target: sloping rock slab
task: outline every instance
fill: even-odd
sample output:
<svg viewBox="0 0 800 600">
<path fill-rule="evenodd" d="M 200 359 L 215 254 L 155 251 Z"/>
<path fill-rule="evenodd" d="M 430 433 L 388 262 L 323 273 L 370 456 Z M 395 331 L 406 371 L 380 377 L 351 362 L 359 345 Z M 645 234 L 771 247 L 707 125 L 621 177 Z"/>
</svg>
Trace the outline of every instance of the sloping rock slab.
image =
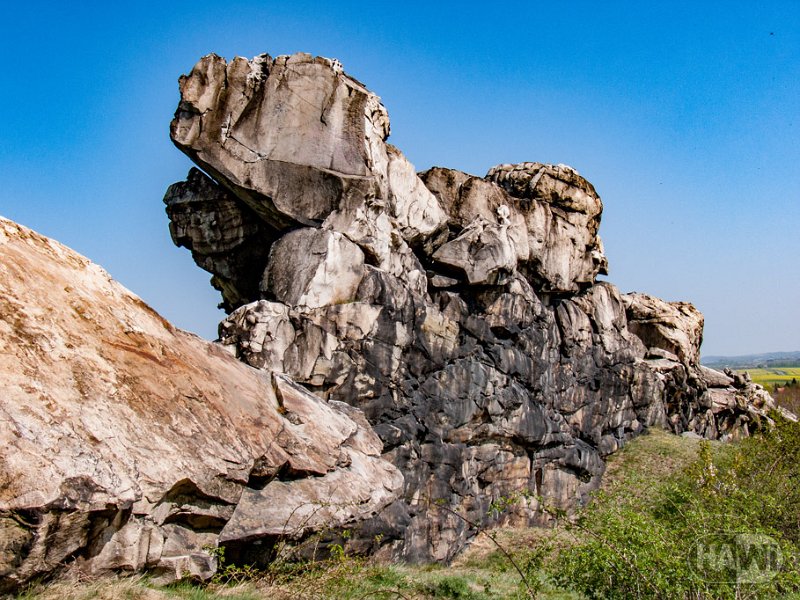
<svg viewBox="0 0 800 600">
<path fill-rule="evenodd" d="M 304 534 L 322 527 L 320 520 L 304 522 L 304 532 L 287 531 L 286 511 L 298 506 L 325 508 L 325 528 L 344 526 L 372 516 L 399 496 L 403 478 L 394 466 L 380 458 L 381 443 L 357 409 L 326 403 L 285 377 L 247 367 L 221 348 L 175 328 L 90 261 L 61 245 L 0 217 L 0 376 L 4 390 L 0 400 L 0 573 L 0 590 L 13 589 L 36 575 L 47 574 L 69 563 L 91 572 L 152 569 L 166 581 L 188 574 L 206 578 L 216 569 L 212 551 L 222 531 L 227 544 L 244 544 L 281 533 Z M 258 498 L 280 498 L 280 507 Z M 331 496 L 341 510 L 330 509 Z"/>
</svg>

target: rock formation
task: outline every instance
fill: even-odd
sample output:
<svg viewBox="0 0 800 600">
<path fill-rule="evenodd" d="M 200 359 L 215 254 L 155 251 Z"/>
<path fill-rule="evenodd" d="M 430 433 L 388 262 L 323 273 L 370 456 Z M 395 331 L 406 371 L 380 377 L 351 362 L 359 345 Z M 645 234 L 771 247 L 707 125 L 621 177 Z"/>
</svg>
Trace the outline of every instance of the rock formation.
<svg viewBox="0 0 800 600">
<path fill-rule="evenodd" d="M 346 404 L 323 401 L 284 375 L 258 371 L 236 360 L 223 348 L 174 328 L 98 267 L 66 247 L 0 217 L 0 378 L 3 382 L 0 421 L 0 593 L 68 564 L 89 572 L 151 570 L 164 582 L 188 575 L 206 578 L 216 569 L 216 555 L 208 550 L 223 541 L 235 550 L 240 542 L 260 539 L 264 549 L 281 537 L 301 538 L 321 529 L 350 526 L 372 517 L 399 498 L 404 480 L 397 469 L 379 456 L 383 447 L 360 411 Z"/>
<path fill-rule="evenodd" d="M 5 385 L 0 405 L 0 593 L 69 564 L 88 572 L 152 570 L 161 580 L 213 574 L 217 545 L 241 562 L 269 561 L 280 538 L 345 543 L 347 550 L 412 561 L 450 560 L 475 533 L 469 524 L 538 524 L 547 518 L 542 503 L 570 510 L 584 502 L 604 471 L 604 458 L 650 425 L 719 439 L 745 435 L 767 422 L 772 399 L 747 379 L 698 366 L 703 318 L 690 304 L 665 302 L 642 294 L 625 294 L 595 277 L 608 271 L 598 230 L 603 206 L 593 186 L 569 166 L 534 163 L 496 166 L 483 178 L 439 167 L 418 175 L 400 151 L 388 144 L 389 118 L 380 100 L 333 61 L 302 55 L 226 60 L 206 55 L 180 83 L 181 101 L 171 126 L 172 140 L 199 166 L 167 190 L 165 199 L 172 238 L 211 274 L 227 314 L 216 344 L 175 329 L 95 265 L 61 245 L 6 220 L 0 220 L 0 377 Z M 495 501 L 517 497 L 505 513 L 490 510 Z"/>
<path fill-rule="evenodd" d="M 603 206 L 593 186 L 569 166 L 535 163 L 495 166 L 483 178 L 438 166 L 418 175 L 399 150 L 388 144 L 389 116 L 378 98 L 329 59 L 298 55 L 227 61 L 213 54 L 205 57 L 180 81 L 181 101 L 171 126 L 172 141 L 206 173 L 192 169 L 187 180 L 172 186 L 164 197 L 175 243 L 190 248 L 198 264 L 210 272 L 230 315 L 220 324 L 220 342 L 252 367 L 285 374 L 325 401 L 347 403 L 362 409 L 381 440 L 383 456 L 399 468 L 404 477 L 403 496 L 356 530 L 349 547 L 414 561 L 451 559 L 474 533 L 456 513 L 488 526 L 503 519 L 532 524 L 541 520 L 540 502 L 569 509 L 584 502 L 604 471 L 604 457 L 650 425 L 713 438 L 743 436 L 766 421 L 772 399 L 759 387 L 698 366 L 703 317 L 690 303 L 669 303 L 641 294 L 626 295 L 595 277 L 608 271 L 598 230 Z M 491 503 L 524 489 L 530 493 L 507 514 L 491 515 Z"/>
</svg>

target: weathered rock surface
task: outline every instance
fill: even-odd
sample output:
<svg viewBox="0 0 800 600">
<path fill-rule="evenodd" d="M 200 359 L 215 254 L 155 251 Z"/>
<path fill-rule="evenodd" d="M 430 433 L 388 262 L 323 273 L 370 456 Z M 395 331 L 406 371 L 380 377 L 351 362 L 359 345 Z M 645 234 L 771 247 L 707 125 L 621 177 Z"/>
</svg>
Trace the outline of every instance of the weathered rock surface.
<svg viewBox="0 0 800 600">
<path fill-rule="evenodd" d="M 445 226 L 447 216 L 431 192 L 422 183 L 405 157 L 385 142 L 389 132 L 389 118 L 379 98 L 354 79 L 344 74 L 336 61 L 303 54 L 275 58 L 264 54 L 249 61 L 238 57 L 229 63 L 214 54 L 204 57 L 180 83 L 182 99 L 171 128 L 172 140 L 214 179 L 258 215 L 268 227 L 283 230 L 300 226 L 333 228 L 364 248 L 372 263 L 420 289 L 423 271 L 408 249 L 408 243 L 416 243 Z M 240 285 L 247 290 L 254 287 L 248 273 Z M 200 264 L 217 276 L 215 264 Z"/>
<path fill-rule="evenodd" d="M 189 575 L 205 578 L 213 573 L 217 561 L 207 548 L 224 542 L 233 553 L 244 543 L 268 543 L 278 536 L 301 537 L 324 528 L 350 527 L 372 517 L 399 497 L 404 481 L 398 469 L 380 457 L 382 444 L 357 408 L 321 400 L 283 374 L 258 371 L 236 360 L 223 348 L 176 329 L 88 260 L 55 242 L 0 217 L 0 378 L 3 382 L 0 415 L 0 591 L 9 590 L 31 578 L 71 564 L 89 572 L 151 569 L 165 581 Z M 233 218 L 218 220 L 216 225 L 181 212 L 192 224 L 188 236 L 203 228 L 210 246 L 228 245 L 235 252 L 237 235 L 261 226 Z M 225 198 L 211 195 L 218 213 L 239 214 Z M 236 231 L 235 235 L 217 235 L 217 231 Z"/>
<path fill-rule="evenodd" d="M 704 321 L 703 315 L 689 302 L 668 302 L 645 294 L 633 293 L 624 296 L 625 305 L 629 327 L 645 344 L 649 349 L 659 351 L 654 356 L 695 364 L 699 363 Z"/>
<path fill-rule="evenodd" d="M 563 165 L 554 166 L 537 163 L 523 163 L 518 165 L 500 165 L 491 169 L 484 179 L 453 170 L 436 167 L 421 174 L 422 179 L 449 212 L 449 226 L 475 238 L 471 231 L 485 223 L 497 223 L 495 237 L 502 238 L 504 243 L 496 242 L 490 246 L 505 250 L 503 269 L 517 267 L 543 292 L 574 292 L 594 282 L 596 275 L 607 273 L 607 265 L 598 231 L 603 204 L 592 185 L 570 167 Z M 473 253 L 466 253 L 462 242 L 460 253 L 465 257 Z"/>
<path fill-rule="evenodd" d="M 270 246 L 277 235 L 268 225 L 255 216 L 250 208 L 238 201 L 228 192 L 218 186 L 202 172 L 193 168 L 184 182 L 176 183 L 168 189 L 164 200 L 170 220 L 170 233 L 175 244 L 189 249 L 198 265 L 215 275 L 210 283 L 222 293 L 222 306 L 228 311 L 233 310 L 258 294 L 259 284 Z"/>
<path fill-rule="evenodd" d="M 569 166 L 534 163 L 494 166 L 484 178 L 437 166 L 418 176 L 400 151 L 386 143 L 390 119 L 377 97 L 342 71 L 337 62 L 302 54 L 288 57 L 225 60 L 213 55 L 204 57 L 181 82 L 182 99 L 172 125 L 172 140 L 215 180 L 202 214 L 214 214 L 215 198 L 231 198 L 258 221 L 252 228 L 271 231 L 269 260 L 262 256 L 232 284 L 250 294 L 220 325 L 220 342 L 253 367 L 281 372 L 323 399 L 359 406 L 381 439 L 383 456 L 400 468 L 404 477 L 403 496 L 353 532 L 349 548 L 412 560 L 450 560 L 474 533 L 453 511 L 485 526 L 507 520 L 534 524 L 544 519 L 539 502 L 569 509 L 584 502 L 604 471 L 604 457 L 650 425 L 717 438 L 744 435 L 766 422 L 772 399 L 759 388 L 698 366 L 703 317 L 689 303 L 668 303 L 640 294 L 625 295 L 595 277 L 608 271 L 598 231 L 603 205 L 593 186 Z M 502 516 L 489 511 L 492 502 L 524 489 L 532 493 Z M 199 265 L 221 278 L 217 265 L 199 259 Z M 212 254 L 228 255 L 219 243 Z M 257 287 L 251 277 L 265 271 Z M 205 234 L 182 233 L 193 240 Z"/>
<path fill-rule="evenodd" d="M 328 305 L 346 303 L 354 300 L 359 285 L 364 275 L 364 254 L 360 248 L 340 233 L 314 228 L 302 228 L 291 232 L 282 237 L 271 247 L 270 254 L 260 287 L 265 295 L 273 295 L 277 300 L 286 304 L 316 308 Z"/>
</svg>

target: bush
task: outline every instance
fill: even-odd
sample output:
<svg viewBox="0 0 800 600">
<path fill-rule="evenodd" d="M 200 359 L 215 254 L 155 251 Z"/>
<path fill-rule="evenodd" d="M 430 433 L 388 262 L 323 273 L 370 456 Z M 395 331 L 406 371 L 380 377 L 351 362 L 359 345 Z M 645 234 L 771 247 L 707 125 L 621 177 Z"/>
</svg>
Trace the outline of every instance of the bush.
<svg viewBox="0 0 800 600">
<path fill-rule="evenodd" d="M 779 388 L 777 386 L 773 389 L 772 394 L 776 401 L 777 405 L 787 409 L 796 414 L 800 414 L 800 385 L 794 384 L 790 384 Z M 796 382 L 796 378 L 792 381 Z"/>
<path fill-rule="evenodd" d="M 573 526 L 582 541 L 561 553 L 551 566 L 553 578 L 561 585 L 585 594 L 589 598 L 691 598 L 695 599 L 774 598 L 800 590 L 800 574 L 798 570 L 800 519 L 800 425 L 780 420 L 774 432 L 714 451 L 708 442 L 701 443 L 698 459 L 688 468 L 659 483 L 651 493 L 633 494 L 622 486 L 626 493 L 600 494 Z M 784 558 L 781 566 L 774 560 L 779 554 Z M 752 564 L 754 570 L 743 570 L 744 564 Z M 731 558 L 743 558 L 738 565 Z"/>
</svg>

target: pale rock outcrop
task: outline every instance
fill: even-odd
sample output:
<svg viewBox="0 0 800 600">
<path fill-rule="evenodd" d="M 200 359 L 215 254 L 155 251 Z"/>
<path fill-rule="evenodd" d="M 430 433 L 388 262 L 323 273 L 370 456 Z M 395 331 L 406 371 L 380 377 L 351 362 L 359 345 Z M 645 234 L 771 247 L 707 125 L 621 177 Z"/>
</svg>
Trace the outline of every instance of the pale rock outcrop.
<svg viewBox="0 0 800 600">
<path fill-rule="evenodd" d="M 402 154 L 384 142 L 389 133 L 389 118 L 379 98 L 343 72 L 334 61 L 305 54 L 277 57 L 262 55 L 249 61 L 238 57 L 229 63 L 214 54 L 204 57 L 180 83 L 182 99 L 171 128 L 172 141 L 209 174 L 258 215 L 270 227 L 282 230 L 298 226 L 323 226 L 340 232 L 362 246 L 380 267 L 419 287 L 421 276 L 407 246 L 444 227 L 447 216 Z M 200 265 L 217 275 L 213 265 Z"/>
<path fill-rule="evenodd" d="M 398 230 L 403 238 L 411 243 L 423 241 L 439 230 L 447 220 L 447 215 L 434 196 L 417 175 L 413 166 L 398 149 L 388 144 L 387 149 L 389 158 L 388 171 L 388 180 L 392 211 Z"/>
<path fill-rule="evenodd" d="M 773 399 L 763 388 L 742 375 L 716 371 L 699 364 L 700 350 L 703 332 L 703 316 L 692 304 L 685 302 L 669 302 L 641 293 L 623 295 L 629 330 L 640 338 L 647 348 L 644 358 L 639 363 L 651 371 L 645 378 L 655 379 L 654 384 L 666 401 L 665 406 L 666 424 L 676 432 L 691 431 L 711 439 L 733 439 L 747 435 L 771 423 L 769 413 L 776 408 Z"/>
<path fill-rule="evenodd" d="M 359 247 L 340 233 L 322 229 L 304 228 L 289 232 L 272 245 L 268 262 L 261 284 L 261 290 L 267 294 L 272 294 L 280 302 L 314 308 L 353 301 L 364 273 L 364 254 Z"/>
<path fill-rule="evenodd" d="M 220 342 L 252 367 L 281 372 L 323 399 L 358 406 L 381 439 L 382 455 L 403 472 L 403 496 L 352 530 L 346 549 L 415 561 L 450 560 L 476 532 L 467 524 L 538 523 L 548 519 L 539 502 L 569 510 L 585 502 L 603 474 L 605 456 L 651 425 L 713 438 L 740 436 L 768 424 L 769 395 L 698 367 L 703 317 L 687 303 L 668 303 L 639 294 L 625 295 L 595 277 L 608 271 L 598 230 L 603 205 L 593 186 L 569 166 L 528 163 L 494 166 L 484 178 L 437 166 L 417 176 L 400 151 L 386 143 L 389 119 L 378 98 L 328 60 L 301 55 L 271 59 L 265 55 L 251 61 L 205 56 L 181 83 L 182 99 L 172 126 L 173 141 L 268 230 L 277 230 L 269 259 L 259 258 L 248 273 L 267 269 L 259 289 L 220 324 Z M 531 493 L 503 514 L 490 511 L 492 503 L 523 490 Z M 251 493 L 248 503 L 279 502 L 278 488 L 268 494 Z M 254 290 L 250 279 L 237 288 Z"/>
<path fill-rule="evenodd" d="M 451 229 L 469 232 L 484 222 L 499 222 L 507 239 L 503 245 L 507 253 L 513 253 L 518 268 L 544 292 L 574 292 L 592 283 L 598 274 L 607 272 L 607 264 L 598 232 L 602 204 L 593 187 L 572 169 L 563 165 L 554 166 L 537 163 L 523 163 L 518 165 L 500 165 L 491 169 L 483 179 L 457 171 L 436 167 L 421 174 L 422 179 L 449 212 Z"/>
<path fill-rule="evenodd" d="M 358 409 L 323 401 L 283 375 L 253 369 L 230 356 L 223 348 L 176 329 L 92 263 L 66 247 L 0 217 L 0 375 L 4 389 L 0 402 L 0 591 L 8 591 L 34 577 L 68 566 L 90 572 L 152 570 L 162 582 L 188 575 L 207 579 L 217 566 L 212 548 L 223 542 L 233 554 L 244 543 L 274 543 L 275 536 L 301 537 L 315 530 L 355 526 L 394 502 L 402 490 L 403 476 L 381 456 L 381 443 Z M 299 506 L 325 515 L 298 525 L 285 512 Z M 270 497 L 281 506 L 253 501 L 258 496 Z M 244 231 L 250 226 L 242 222 L 234 227 Z"/>
<path fill-rule="evenodd" d="M 747 378 L 699 366 L 703 318 L 689 303 L 669 303 L 641 294 L 621 294 L 612 284 L 595 280 L 608 269 L 598 231 L 603 206 L 593 186 L 569 166 L 538 163 L 500 164 L 482 178 L 438 166 L 419 175 L 399 150 L 388 144 L 389 117 L 379 98 L 343 71 L 337 60 L 300 55 L 226 60 L 209 54 L 180 80 L 181 100 L 171 127 L 172 141 L 196 163 L 185 181 L 170 186 L 164 199 L 173 239 L 211 274 L 227 314 L 216 345 L 175 329 L 96 266 L 59 244 L 3 219 L 0 223 L 0 374 L 6 386 L 0 414 L 0 593 L 68 565 L 90 572 L 151 570 L 162 581 L 189 575 L 207 579 L 216 569 L 214 546 L 223 545 L 227 560 L 249 564 L 269 561 L 278 539 L 341 544 L 349 551 L 411 561 L 452 560 L 481 526 L 547 522 L 541 503 L 570 511 L 587 501 L 603 475 L 606 457 L 649 426 L 716 439 L 733 439 L 770 425 L 771 397 Z M 520 500 L 501 513 L 491 508 L 511 496 Z"/>
<path fill-rule="evenodd" d="M 432 255 L 433 260 L 440 265 L 456 269 L 471 284 L 499 284 L 505 275 L 513 272 L 518 262 L 518 254 L 515 246 L 509 237 L 507 223 L 488 223 L 479 216 L 465 228 L 458 237 L 440 246 Z"/>
<path fill-rule="evenodd" d="M 702 377 L 709 387 L 726 388 L 732 386 L 734 382 L 734 378 L 724 373 L 700 364 L 699 369 Z"/>
<path fill-rule="evenodd" d="M 638 293 L 631 293 L 624 296 L 625 305 L 630 329 L 645 343 L 648 348 L 659 349 L 666 352 L 663 356 L 694 364 L 699 362 L 704 320 L 703 315 L 689 302 L 667 302 L 649 295 Z"/>
<path fill-rule="evenodd" d="M 525 162 L 515 165 L 498 165 L 487 172 L 486 179 L 499 185 L 523 205 L 530 204 L 524 212 L 529 238 L 532 275 L 541 281 L 542 289 L 553 291 L 575 291 L 584 285 L 593 283 L 597 274 L 607 274 L 608 265 L 598 231 L 602 209 L 602 203 L 593 186 L 569 166 Z"/>
</svg>

